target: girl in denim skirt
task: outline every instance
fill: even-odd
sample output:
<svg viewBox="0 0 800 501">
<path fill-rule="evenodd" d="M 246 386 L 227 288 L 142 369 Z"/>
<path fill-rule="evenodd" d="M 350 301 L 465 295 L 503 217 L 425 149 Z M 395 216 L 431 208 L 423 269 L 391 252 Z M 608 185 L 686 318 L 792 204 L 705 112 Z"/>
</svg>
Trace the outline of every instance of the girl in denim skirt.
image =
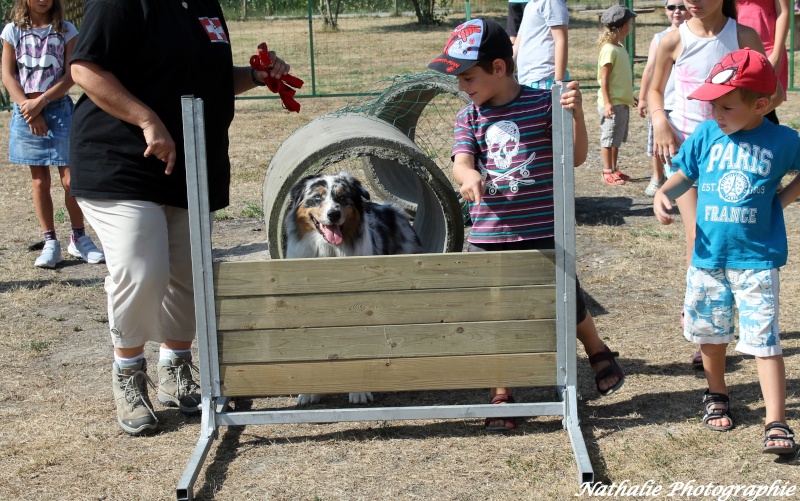
<svg viewBox="0 0 800 501">
<path fill-rule="evenodd" d="M 9 150 L 9 162 L 29 165 L 32 177 L 34 207 L 45 239 L 43 251 L 34 263 L 36 267 L 53 268 L 63 260 L 61 246 L 56 236 L 52 198 L 50 194 L 51 180 L 49 166 L 57 166 L 65 195 L 65 205 L 71 221 L 72 231 L 68 253 L 92 264 L 104 262 L 104 255 L 85 233 L 84 218 L 76 200 L 70 194 L 69 143 L 73 103 L 67 93 L 74 84 L 68 64 L 78 33 L 74 25 L 64 20 L 61 0 L 15 0 L 10 22 L 2 29 L 2 81 L 14 102 L 10 127 Z"/>
</svg>

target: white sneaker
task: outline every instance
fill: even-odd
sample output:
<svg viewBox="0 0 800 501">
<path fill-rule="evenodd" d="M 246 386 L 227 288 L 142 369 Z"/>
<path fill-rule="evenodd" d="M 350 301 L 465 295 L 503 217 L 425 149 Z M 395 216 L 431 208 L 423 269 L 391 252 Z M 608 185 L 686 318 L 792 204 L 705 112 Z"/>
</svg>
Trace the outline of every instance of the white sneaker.
<svg viewBox="0 0 800 501">
<path fill-rule="evenodd" d="M 68 247 L 68 253 L 73 256 L 81 259 L 91 264 L 97 264 L 105 261 L 104 252 L 97 248 L 91 239 L 88 235 L 84 235 L 76 239 L 72 235 L 71 241 Z"/>
<path fill-rule="evenodd" d="M 645 196 L 653 197 L 660 188 L 664 183 L 666 179 L 657 179 L 651 178 L 650 182 L 646 188 L 644 192 Z"/>
<path fill-rule="evenodd" d="M 62 253 L 60 244 L 58 240 L 46 240 L 43 249 L 40 255 L 35 261 L 35 267 L 55 269 L 55 265 L 63 261 Z"/>
</svg>

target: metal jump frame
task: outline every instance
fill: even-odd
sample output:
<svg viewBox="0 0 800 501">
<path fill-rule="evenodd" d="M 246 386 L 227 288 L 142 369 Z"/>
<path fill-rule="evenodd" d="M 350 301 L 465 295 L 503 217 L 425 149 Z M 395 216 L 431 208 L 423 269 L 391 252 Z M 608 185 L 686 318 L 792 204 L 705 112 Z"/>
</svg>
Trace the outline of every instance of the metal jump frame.
<svg viewBox="0 0 800 501">
<path fill-rule="evenodd" d="M 176 489 L 177 500 L 193 500 L 193 487 L 220 426 L 430 419 L 457 419 L 512 416 L 509 412 L 519 415 L 562 416 L 562 424 L 570 439 L 578 471 L 578 483 L 594 483 L 594 473 L 579 424 L 577 409 L 576 371 L 575 251 L 574 178 L 572 112 L 560 106 L 561 87 L 557 84 L 553 89 L 553 135 L 556 268 L 557 272 L 556 289 L 557 336 L 557 387 L 561 401 L 515 404 L 511 406 L 473 405 L 330 409 L 305 410 L 301 409 L 233 411 L 227 409 L 229 398 L 222 396 L 220 379 L 211 251 L 211 224 L 207 193 L 207 174 L 203 102 L 190 96 L 182 97 L 182 105 L 188 193 L 193 276 L 194 282 L 202 414 L 199 439 Z"/>
</svg>

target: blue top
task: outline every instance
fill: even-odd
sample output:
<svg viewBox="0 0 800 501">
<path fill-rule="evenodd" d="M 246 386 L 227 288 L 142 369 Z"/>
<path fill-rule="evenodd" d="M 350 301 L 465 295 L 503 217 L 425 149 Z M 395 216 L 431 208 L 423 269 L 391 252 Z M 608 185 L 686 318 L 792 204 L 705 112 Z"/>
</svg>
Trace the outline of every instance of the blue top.
<svg viewBox="0 0 800 501">
<path fill-rule="evenodd" d="M 688 178 L 698 181 L 697 228 L 692 265 L 699 268 L 768 269 L 780 267 L 786 263 L 788 251 L 782 206 L 776 192 L 780 182 L 787 171 L 800 169 L 800 138 L 795 130 L 765 120 L 756 128 L 727 135 L 721 131 L 715 121 L 709 120 L 701 123 L 682 145 L 673 162 Z"/>
</svg>

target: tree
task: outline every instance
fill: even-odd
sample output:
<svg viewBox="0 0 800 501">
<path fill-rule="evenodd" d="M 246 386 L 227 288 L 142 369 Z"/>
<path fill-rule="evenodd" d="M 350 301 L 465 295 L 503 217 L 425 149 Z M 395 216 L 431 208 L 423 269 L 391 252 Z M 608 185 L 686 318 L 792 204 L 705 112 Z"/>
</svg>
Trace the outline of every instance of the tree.
<svg viewBox="0 0 800 501">
<path fill-rule="evenodd" d="M 424 25 L 440 24 L 442 21 L 441 16 L 436 15 L 435 10 L 436 0 L 410 0 L 413 4 L 418 21 L 419 24 Z M 444 6 L 447 2 L 447 0 L 439 1 L 440 6 Z"/>
<path fill-rule="evenodd" d="M 325 27 L 335 31 L 338 30 L 338 16 L 341 5 L 341 0 L 335 0 L 335 10 L 332 11 L 331 0 L 319 0 L 319 11 L 323 18 Z"/>
</svg>

